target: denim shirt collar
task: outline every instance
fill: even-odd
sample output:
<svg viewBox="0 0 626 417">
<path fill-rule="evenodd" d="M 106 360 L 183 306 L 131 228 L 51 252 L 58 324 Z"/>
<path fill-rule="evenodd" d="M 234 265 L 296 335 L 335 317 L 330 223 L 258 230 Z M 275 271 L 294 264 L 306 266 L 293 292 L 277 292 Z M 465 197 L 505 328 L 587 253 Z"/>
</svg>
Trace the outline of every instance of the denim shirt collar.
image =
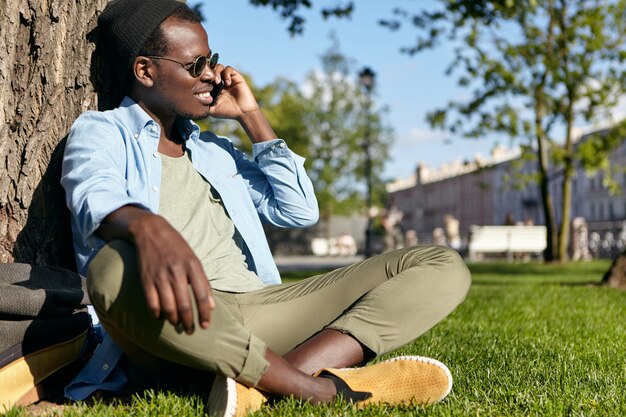
<svg viewBox="0 0 626 417">
<path fill-rule="evenodd" d="M 159 128 L 158 123 L 151 118 L 140 105 L 129 96 L 125 96 L 120 104 L 118 110 L 126 114 L 125 120 L 127 120 L 133 132 L 138 135 L 146 126 L 154 124 Z M 176 122 L 181 130 L 182 137 L 186 140 L 192 140 L 194 143 L 197 142 L 200 136 L 200 128 L 196 123 L 188 119 L 180 119 Z"/>
</svg>

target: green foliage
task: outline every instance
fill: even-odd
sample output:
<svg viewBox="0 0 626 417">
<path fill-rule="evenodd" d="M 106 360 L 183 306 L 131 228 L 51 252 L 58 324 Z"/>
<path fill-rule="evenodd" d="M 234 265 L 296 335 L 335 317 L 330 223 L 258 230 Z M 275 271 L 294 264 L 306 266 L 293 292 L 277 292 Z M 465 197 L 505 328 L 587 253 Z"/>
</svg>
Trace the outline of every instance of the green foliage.
<svg viewBox="0 0 626 417">
<path fill-rule="evenodd" d="M 390 129 L 383 126 L 382 118 L 386 111 L 384 108 L 375 108 L 354 80 L 354 63 L 342 53 L 337 38 L 331 34 L 332 44 L 322 57 L 322 73 L 311 72 L 307 79 L 307 87 L 310 91 L 306 97 L 311 111 L 305 115 L 305 125 L 309 127 L 308 131 L 310 143 L 308 156 L 311 160 L 309 172 L 315 186 L 323 217 L 336 213 L 346 213 L 363 206 L 363 188 L 358 186 L 365 181 L 365 138 L 369 136 L 369 147 L 372 163 L 372 177 L 375 183 L 375 201 L 382 202 L 383 196 L 380 192 L 382 189 L 381 172 L 388 153 L 388 147 L 392 139 Z"/>
<path fill-rule="evenodd" d="M 289 21 L 288 30 L 292 36 L 300 35 L 303 33 L 306 20 L 300 11 L 303 9 L 311 9 L 313 5 L 311 0 L 250 0 L 250 4 L 257 6 L 270 6 L 275 11 L 284 19 Z M 354 5 L 352 1 L 342 1 L 344 2 L 336 3 L 331 6 L 321 8 L 320 12 L 323 18 L 336 17 L 340 18 L 349 17 L 354 9 Z"/>
<path fill-rule="evenodd" d="M 603 175 L 603 185 L 608 188 L 613 195 L 618 194 L 622 191 L 619 182 L 613 178 L 617 177 L 623 178 L 626 168 L 622 166 L 612 166 L 608 157 L 609 153 L 618 147 L 626 137 L 626 122 L 623 121 L 611 128 L 596 132 L 586 138 L 586 140 L 577 147 L 577 156 L 581 166 L 583 167 L 588 175 L 595 175 L 601 171 Z"/>
</svg>

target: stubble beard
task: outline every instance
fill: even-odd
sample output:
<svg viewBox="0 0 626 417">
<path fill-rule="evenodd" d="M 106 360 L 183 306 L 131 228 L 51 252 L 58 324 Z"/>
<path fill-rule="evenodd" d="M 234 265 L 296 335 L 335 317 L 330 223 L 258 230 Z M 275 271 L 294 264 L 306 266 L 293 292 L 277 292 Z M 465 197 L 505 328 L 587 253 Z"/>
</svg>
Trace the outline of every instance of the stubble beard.
<svg viewBox="0 0 626 417">
<path fill-rule="evenodd" d="M 210 114 L 209 108 L 202 112 L 192 113 L 177 106 L 173 103 L 169 102 L 167 104 L 167 108 L 178 117 L 184 119 L 199 120 L 206 119 Z"/>
</svg>

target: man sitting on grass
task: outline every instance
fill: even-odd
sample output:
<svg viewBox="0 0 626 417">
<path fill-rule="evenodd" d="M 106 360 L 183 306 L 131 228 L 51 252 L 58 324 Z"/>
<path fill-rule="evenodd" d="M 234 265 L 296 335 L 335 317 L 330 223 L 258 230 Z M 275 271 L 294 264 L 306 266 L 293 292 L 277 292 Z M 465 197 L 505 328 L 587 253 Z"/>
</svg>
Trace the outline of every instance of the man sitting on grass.
<svg viewBox="0 0 626 417">
<path fill-rule="evenodd" d="M 352 368 L 412 341 L 443 319 L 464 299 L 470 284 L 470 274 L 457 252 L 437 246 L 402 249 L 296 283 L 282 285 L 264 236 L 261 221 L 285 227 L 309 226 L 317 221 L 318 209 L 311 182 L 304 171 L 302 158 L 290 151 L 283 140 L 276 137 L 245 80 L 236 69 L 219 63 L 196 13 L 175 0 L 117 0 L 110 3 L 99 18 L 100 41 L 108 47 L 118 81 L 126 87 L 126 96 L 116 110 L 81 114 L 71 129 L 64 157 L 62 182 L 70 209 L 79 269 L 87 273 L 89 294 L 103 326 L 134 366 L 164 374 L 216 376 L 208 402 L 212 414 L 237 415 L 260 408 L 269 394 L 292 396 L 315 403 L 329 402 L 339 395 L 360 405 L 372 403 L 431 403 L 445 398 L 452 386 L 450 371 L 439 361 L 420 357 L 403 357 L 362 368 Z M 253 159 L 248 159 L 226 139 L 200 130 L 191 120 L 210 117 L 238 120 L 253 143 Z M 224 89 L 215 99 L 215 89 L 223 81 Z"/>
</svg>

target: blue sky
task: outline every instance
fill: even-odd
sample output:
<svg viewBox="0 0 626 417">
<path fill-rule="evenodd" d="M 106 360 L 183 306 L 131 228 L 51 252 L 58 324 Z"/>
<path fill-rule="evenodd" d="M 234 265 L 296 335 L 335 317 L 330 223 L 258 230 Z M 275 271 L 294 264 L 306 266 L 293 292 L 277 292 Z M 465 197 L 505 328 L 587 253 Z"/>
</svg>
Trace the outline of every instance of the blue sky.
<svg viewBox="0 0 626 417">
<path fill-rule="evenodd" d="M 410 26 L 396 33 L 377 24 L 378 19 L 390 16 L 394 7 L 402 7 L 414 11 L 433 2 L 429 0 L 355 0 L 356 8 L 350 19 L 331 19 L 323 21 L 317 8 L 303 13 L 307 20 L 304 35 L 291 38 L 287 31 L 287 22 L 269 8 L 251 6 L 248 0 L 230 0 L 226 1 L 202 0 L 203 12 L 211 48 L 220 53 L 220 60 L 251 75 L 257 85 L 265 85 L 280 75 L 302 83 L 308 73 L 320 68 L 320 57 L 330 45 L 329 33 L 333 30 L 337 33 L 343 53 L 355 60 L 355 81 L 359 69 L 370 66 L 377 74 L 376 98 L 380 104 L 390 107 L 385 121 L 395 130 L 395 142 L 391 150 L 392 159 L 387 162 L 384 173 L 385 179 L 408 177 L 420 161 L 434 167 L 454 160 L 472 159 L 476 153 L 487 155 L 494 144 L 494 139 L 469 140 L 452 136 L 446 132 L 430 129 L 425 119 L 426 112 L 444 106 L 450 100 L 461 99 L 470 93 L 457 87 L 455 78 L 445 76 L 444 71 L 453 56 L 450 49 L 442 48 L 411 57 L 400 53 L 400 47 L 410 45 L 416 33 Z M 334 2 L 316 0 L 315 5 L 328 5 Z M 191 0 L 189 4 L 198 4 L 197 0 Z"/>
</svg>

